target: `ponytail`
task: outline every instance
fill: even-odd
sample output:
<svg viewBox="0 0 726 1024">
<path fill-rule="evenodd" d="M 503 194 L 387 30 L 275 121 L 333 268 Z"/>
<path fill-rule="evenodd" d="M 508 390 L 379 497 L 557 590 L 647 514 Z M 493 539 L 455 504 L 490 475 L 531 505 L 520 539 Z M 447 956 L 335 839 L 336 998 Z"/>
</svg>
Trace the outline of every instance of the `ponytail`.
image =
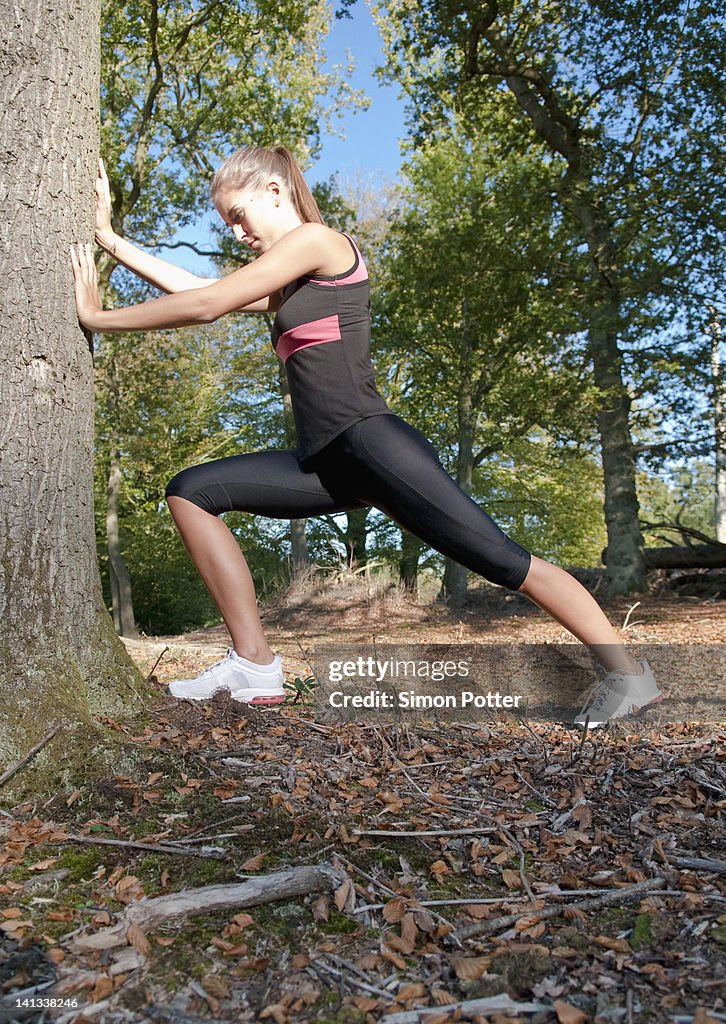
<svg viewBox="0 0 726 1024">
<path fill-rule="evenodd" d="M 224 162 L 214 175 L 211 185 L 212 198 L 223 189 L 249 189 L 262 188 L 267 180 L 278 178 L 286 187 L 295 210 L 303 223 L 324 223 L 320 210 L 290 150 L 283 146 L 268 147 L 246 147 L 237 151 Z"/>
</svg>

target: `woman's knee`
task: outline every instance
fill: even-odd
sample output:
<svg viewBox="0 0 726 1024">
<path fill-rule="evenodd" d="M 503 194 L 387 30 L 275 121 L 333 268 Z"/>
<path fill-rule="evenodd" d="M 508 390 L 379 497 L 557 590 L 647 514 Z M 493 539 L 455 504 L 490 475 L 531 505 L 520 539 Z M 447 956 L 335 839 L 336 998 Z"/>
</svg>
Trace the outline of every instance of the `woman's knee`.
<svg viewBox="0 0 726 1024">
<path fill-rule="evenodd" d="M 204 511 L 215 516 L 228 509 L 219 506 L 209 493 L 209 489 L 199 472 L 204 467 L 190 467 L 179 472 L 170 480 L 166 487 L 165 498 L 173 515 L 175 502 L 168 499 L 180 498 L 190 502 Z"/>
</svg>

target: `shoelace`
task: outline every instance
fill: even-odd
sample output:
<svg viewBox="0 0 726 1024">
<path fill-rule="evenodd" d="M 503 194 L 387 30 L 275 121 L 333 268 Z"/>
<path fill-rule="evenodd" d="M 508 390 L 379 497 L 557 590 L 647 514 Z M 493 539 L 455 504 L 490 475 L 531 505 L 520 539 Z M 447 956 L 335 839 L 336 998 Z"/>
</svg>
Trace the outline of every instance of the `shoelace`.
<svg viewBox="0 0 726 1024">
<path fill-rule="evenodd" d="M 201 678 L 210 675 L 216 668 L 230 660 L 230 656 L 229 653 L 223 658 L 214 663 L 201 673 L 198 678 Z"/>
<path fill-rule="evenodd" d="M 606 701 L 610 687 L 609 682 L 612 674 L 608 674 L 603 678 L 595 681 L 590 687 L 584 696 L 581 714 L 591 710 L 598 710 Z"/>
</svg>

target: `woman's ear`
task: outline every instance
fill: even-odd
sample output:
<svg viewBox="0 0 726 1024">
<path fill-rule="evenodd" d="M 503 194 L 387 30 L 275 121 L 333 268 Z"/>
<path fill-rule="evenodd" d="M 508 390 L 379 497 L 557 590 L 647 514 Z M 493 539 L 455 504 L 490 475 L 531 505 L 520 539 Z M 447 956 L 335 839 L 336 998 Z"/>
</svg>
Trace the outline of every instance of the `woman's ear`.
<svg viewBox="0 0 726 1024">
<path fill-rule="evenodd" d="M 275 207 L 279 207 L 282 189 L 280 183 L 274 179 L 267 182 L 266 191 L 271 192 Z"/>
</svg>

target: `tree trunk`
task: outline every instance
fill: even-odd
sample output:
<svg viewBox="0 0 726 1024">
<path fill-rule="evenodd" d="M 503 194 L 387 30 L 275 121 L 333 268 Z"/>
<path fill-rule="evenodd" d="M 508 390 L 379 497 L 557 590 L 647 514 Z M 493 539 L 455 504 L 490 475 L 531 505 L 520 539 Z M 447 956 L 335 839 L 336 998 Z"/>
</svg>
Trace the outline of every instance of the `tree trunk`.
<svg viewBox="0 0 726 1024">
<path fill-rule="evenodd" d="M 710 333 L 711 337 L 711 369 L 712 377 L 715 443 L 715 538 L 721 543 L 726 543 L 726 379 L 723 373 L 721 354 L 721 325 L 715 308 L 711 313 Z"/>
<path fill-rule="evenodd" d="M 131 583 L 127 568 L 121 552 L 119 532 L 119 499 L 122 477 L 118 452 L 112 443 L 107 492 L 106 528 L 109 563 L 109 574 L 111 582 L 114 626 L 120 635 L 129 638 L 138 638 L 133 605 Z"/>
<path fill-rule="evenodd" d="M 607 586 L 611 596 L 628 595 L 646 588 L 646 569 L 643 538 L 640 526 L 636 482 L 635 454 L 629 424 L 631 401 L 622 376 L 622 358 L 618 343 L 620 300 L 614 283 L 617 272 L 609 229 L 604 216 L 587 197 L 587 183 L 568 173 L 567 190 L 572 208 L 587 241 L 598 299 L 591 310 L 588 337 L 593 364 L 593 380 L 602 394 L 597 420 L 600 438 L 604 485 L 604 509 L 608 540 Z"/>
<path fill-rule="evenodd" d="M 667 569 L 726 568 L 726 544 L 703 544 L 690 546 L 673 546 L 657 548 L 646 548 L 645 553 L 646 563 L 649 569 Z"/>
<path fill-rule="evenodd" d="M 608 589 L 612 595 L 630 594 L 645 589 L 644 545 L 639 523 L 633 446 L 629 430 L 630 398 L 623 382 L 618 333 L 621 296 L 617 290 L 618 267 L 613 255 L 614 237 L 608 211 L 592 198 L 593 182 L 592 155 L 582 143 L 582 126 L 567 114 L 568 100 L 561 101 L 554 84 L 547 72 L 523 68 L 516 57 L 502 59 L 503 38 L 491 26 L 498 15 L 494 4 L 484 33 L 498 59 L 480 69 L 474 56 L 468 73 L 492 75 L 505 82 L 520 108 L 529 118 L 538 137 L 554 152 L 563 156 L 568 165 L 562 184 L 562 200 L 578 222 L 591 259 L 593 290 L 589 337 L 596 386 L 603 391 L 603 405 L 598 417 L 605 488 L 605 516 L 608 534 Z"/>
<path fill-rule="evenodd" d="M 472 488 L 474 459 L 474 440 L 477 411 L 474 405 L 474 354 L 477 338 L 474 326 L 471 322 L 468 313 L 466 299 L 463 305 L 460 358 L 460 383 L 457 407 L 457 467 L 456 480 L 459 486 L 467 495 L 471 494 Z M 468 571 L 464 566 L 447 557 L 445 561 L 445 568 L 440 598 L 452 606 L 462 606 L 466 600 Z"/>
<path fill-rule="evenodd" d="M 0 227 L 0 324 L 6 356 L 0 382 L 3 509 L 0 515 L 0 668 L 3 684 L 3 715 L 0 724 L 0 762 L 14 761 L 59 722 L 65 727 L 80 723 L 90 735 L 99 735 L 91 714 L 119 715 L 141 680 L 114 631 L 103 602 L 95 546 L 93 507 L 93 388 L 90 340 L 77 325 L 68 252 L 72 242 L 92 239 L 92 204 L 98 133 L 99 13 L 97 3 L 73 0 L 55 7 L 29 0 L 2 4 L 4 32 L 0 94 L 0 123 L 6 204 Z M 89 757 L 66 737 L 63 749 Z"/>
<path fill-rule="evenodd" d="M 310 570 L 310 559 L 306 536 L 306 519 L 296 519 L 291 521 L 290 533 L 291 539 L 292 569 L 292 582 L 304 576 Z M 279 370 L 279 381 L 283 402 L 286 443 L 291 447 L 295 447 L 297 440 L 289 386 L 284 368 L 281 364 Z M 270 329 L 272 325 L 271 320 L 266 314 L 266 320 Z"/>
<path fill-rule="evenodd" d="M 358 567 L 364 567 L 367 563 L 366 539 L 367 535 L 367 518 L 370 511 L 367 507 L 357 508 L 346 513 L 347 521 L 347 530 L 346 543 L 348 551 L 348 563 L 351 568 Z"/>
<path fill-rule="evenodd" d="M 399 575 L 401 583 L 407 590 L 415 591 L 417 587 L 418 564 L 423 543 L 419 538 L 405 530 L 401 529 L 401 556 L 399 564 Z"/>
</svg>

